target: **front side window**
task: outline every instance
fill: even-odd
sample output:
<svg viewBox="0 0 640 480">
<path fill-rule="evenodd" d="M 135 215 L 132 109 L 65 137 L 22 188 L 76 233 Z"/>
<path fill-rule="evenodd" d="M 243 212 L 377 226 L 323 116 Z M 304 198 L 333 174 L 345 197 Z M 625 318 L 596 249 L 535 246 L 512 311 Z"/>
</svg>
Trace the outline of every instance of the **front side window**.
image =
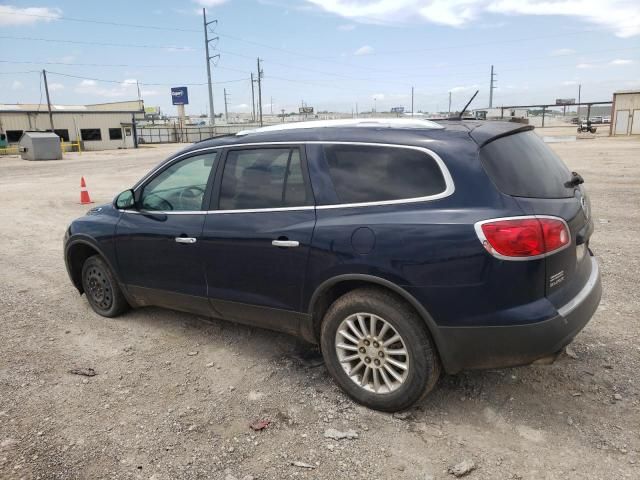
<svg viewBox="0 0 640 480">
<path fill-rule="evenodd" d="M 261 149 L 233 150 L 228 152 L 222 179 L 219 206 L 220 210 L 255 209 L 308 206 L 311 202 L 304 179 L 300 154 L 298 148 L 263 148 Z"/>
<path fill-rule="evenodd" d="M 215 163 L 217 156 L 217 152 L 213 152 L 180 160 L 164 170 L 144 186 L 140 200 L 141 209 L 151 211 L 198 211 L 203 210 L 204 196 L 211 171 Z"/>
<path fill-rule="evenodd" d="M 425 152 L 414 149 L 394 147 L 362 145 L 348 145 L 337 144 L 324 146 L 324 157 L 339 203 L 343 204 L 388 201 L 426 197 L 439 194 L 446 190 L 446 182 L 442 171 L 436 161 Z"/>
</svg>

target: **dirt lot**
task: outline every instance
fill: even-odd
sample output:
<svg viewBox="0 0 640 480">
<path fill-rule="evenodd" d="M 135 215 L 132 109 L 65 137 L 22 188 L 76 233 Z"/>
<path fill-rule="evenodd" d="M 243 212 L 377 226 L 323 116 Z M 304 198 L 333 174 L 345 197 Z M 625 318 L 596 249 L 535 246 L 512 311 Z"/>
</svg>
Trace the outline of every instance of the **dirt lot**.
<svg viewBox="0 0 640 480">
<path fill-rule="evenodd" d="M 466 459 L 477 466 L 466 479 L 599 479 L 640 478 L 640 334 L 638 282 L 640 275 L 640 140 L 602 138 L 552 144 L 572 168 L 584 175 L 592 198 L 596 231 L 591 244 L 601 263 L 605 292 L 598 313 L 572 345 L 575 358 L 565 356 L 553 365 L 460 374 L 443 378 L 433 395 L 405 415 L 381 414 L 356 405 L 338 390 L 307 345 L 286 335 L 154 308 L 137 310 L 113 321 L 97 316 L 71 286 L 62 260 L 62 239 L 66 225 L 88 209 L 78 203 L 80 175 L 85 175 L 93 200 L 106 203 L 179 146 L 75 155 L 58 162 L 28 162 L 15 158 L 0 158 L 0 449 L 0 479 L 26 478 L 245 479 L 321 478 L 336 479 L 454 479 L 446 469 Z M 332 440 L 323 436 L 328 428 L 356 431 L 357 439 Z M 271 419 L 268 428 L 254 433 L 248 426 L 255 419 Z M 98 375 L 87 377 L 70 374 L 71 368 L 92 367 Z M 294 465 L 300 461 L 312 468 Z"/>
</svg>

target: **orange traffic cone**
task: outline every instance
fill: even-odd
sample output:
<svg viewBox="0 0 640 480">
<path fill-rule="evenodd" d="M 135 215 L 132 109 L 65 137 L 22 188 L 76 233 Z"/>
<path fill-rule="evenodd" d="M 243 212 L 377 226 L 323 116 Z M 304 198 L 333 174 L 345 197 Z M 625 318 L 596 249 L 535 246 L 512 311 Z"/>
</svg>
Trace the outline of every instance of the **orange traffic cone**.
<svg viewBox="0 0 640 480">
<path fill-rule="evenodd" d="M 86 183 L 84 177 L 81 177 L 80 190 L 80 203 L 83 204 L 88 204 L 93 203 L 90 198 L 86 185 Z"/>
</svg>

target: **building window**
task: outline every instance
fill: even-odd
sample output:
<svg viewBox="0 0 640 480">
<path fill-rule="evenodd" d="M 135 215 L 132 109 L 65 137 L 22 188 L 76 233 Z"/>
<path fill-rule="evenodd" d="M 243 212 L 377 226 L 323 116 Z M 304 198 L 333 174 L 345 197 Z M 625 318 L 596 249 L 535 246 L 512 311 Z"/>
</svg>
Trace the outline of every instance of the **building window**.
<svg viewBox="0 0 640 480">
<path fill-rule="evenodd" d="M 70 140 L 69 133 L 68 129 L 54 129 L 54 133 L 59 136 L 62 141 L 69 142 Z"/>
<path fill-rule="evenodd" d="M 112 140 L 122 140 L 122 129 L 120 128 L 109 128 L 109 139 Z"/>
<path fill-rule="evenodd" d="M 100 141 L 102 140 L 101 136 L 101 132 L 99 128 L 95 128 L 97 129 L 81 129 L 80 131 L 82 140 L 85 141 Z"/>
<path fill-rule="evenodd" d="M 7 139 L 9 143 L 18 143 L 24 131 L 20 130 L 8 130 L 6 131 L 7 137 Z"/>
</svg>

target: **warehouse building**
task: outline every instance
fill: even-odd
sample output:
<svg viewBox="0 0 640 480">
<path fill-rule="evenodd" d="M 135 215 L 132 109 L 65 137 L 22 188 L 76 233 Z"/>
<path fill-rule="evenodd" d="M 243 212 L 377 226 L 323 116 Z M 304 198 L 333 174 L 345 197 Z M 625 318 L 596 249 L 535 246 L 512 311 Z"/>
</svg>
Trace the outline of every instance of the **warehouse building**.
<svg viewBox="0 0 640 480">
<path fill-rule="evenodd" d="M 613 100 L 611 131 L 611 135 L 640 135 L 640 90 L 628 91 L 622 91 L 614 92 Z"/>
<path fill-rule="evenodd" d="M 133 148 L 137 145 L 135 126 L 137 121 L 144 119 L 144 106 L 141 100 L 87 105 L 51 105 L 54 132 L 65 142 L 80 142 L 83 150 L 100 150 L 124 148 Z M 0 134 L 4 134 L 4 138 L 9 145 L 17 145 L 24 131 L 41 131 L 52 130 L 47 104 L 0 104 Z"/>
</svg>

